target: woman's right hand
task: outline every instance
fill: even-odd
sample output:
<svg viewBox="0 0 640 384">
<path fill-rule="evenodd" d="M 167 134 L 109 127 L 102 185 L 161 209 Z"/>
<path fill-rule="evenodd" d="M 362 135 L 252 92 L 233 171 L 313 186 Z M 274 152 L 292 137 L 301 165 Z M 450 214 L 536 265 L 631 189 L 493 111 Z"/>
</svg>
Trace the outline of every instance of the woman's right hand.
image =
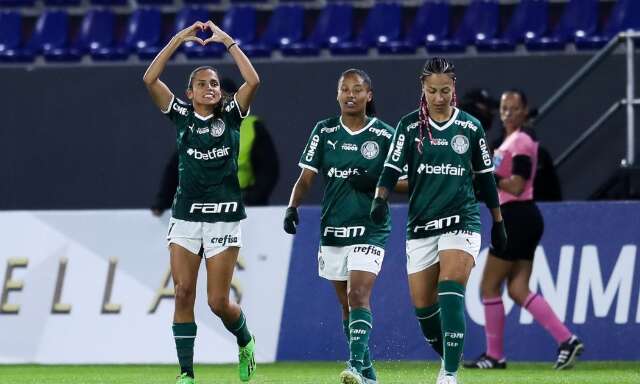
<svg viewBox="0 0 640 384">
<path fill-rule="evenodd" d="M 203 31 L 207 29 L 207 25 L 202 22 L 198 21 L 193 24 L 177 33 L 175 37 L 182 43 L 189 41 L 193 41 L 198 43 L 201 45 L 205 45 L 205 41 L 198 37 L 197 38 L 197 33 Z"/>
</svg>

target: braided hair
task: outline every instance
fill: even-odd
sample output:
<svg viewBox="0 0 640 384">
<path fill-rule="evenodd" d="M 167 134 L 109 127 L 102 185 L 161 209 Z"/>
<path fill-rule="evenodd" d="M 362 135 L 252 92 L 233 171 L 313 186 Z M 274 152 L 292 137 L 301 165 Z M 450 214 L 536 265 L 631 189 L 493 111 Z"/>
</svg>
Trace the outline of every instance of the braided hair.
<svg viewBox="0 0 640 384">
<path fill-rule="evenodd" d="M 427 61 L 424 66 L 420 78 L 422 82 L 426 77 L 436 74 L 445 74 L 452 78 L 454 84 L 451 105 L 456 107 L 457 101 L 455 86 L 456 78 L 454 65 L 446 59 L 441 57 L 434 57 Z M 425 94 L 423 90 L 420 102 L 419 113 L 419 142 L 417 142 L 417 150 L 421 155 L 423 151 L 424 130 L 426 129 L 428 133 L 430 141 L 433 141 L 431 130 L 429 126 L 429 113 L 427 101 Z"/>
</svg>

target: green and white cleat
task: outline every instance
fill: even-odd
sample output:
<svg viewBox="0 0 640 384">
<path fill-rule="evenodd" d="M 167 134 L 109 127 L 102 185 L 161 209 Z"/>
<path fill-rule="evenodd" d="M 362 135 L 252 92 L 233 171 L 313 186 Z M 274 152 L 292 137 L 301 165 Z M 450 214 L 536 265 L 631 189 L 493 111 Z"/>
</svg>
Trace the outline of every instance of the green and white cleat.
<svg viewBox="0 0 640 384">
<path fill-rule="evenodd" d="M 187 373 L 182 373 L 181 375 L 177 376 L 176 380 L 177 378 L 176 384 L 196 384 L 195 379 L 187 375 Z"/>
<path fill-rule="evenodd" d="M 364 384 L 365 380 L 363 376 L 354 367 L 348 366 L 340 375 L 340 383 L 345 384 Z"/>
<path fill-rule="evenodd" d="M 246 382 L 250 381 L 256 369 L 255 356 L 255 338 L 253 335 L 251 341 L 244 347 L 240 347 L 239 352 L 239 376 L 241 381 Z"/>
<path fill-rule="evenodd" d="M 364 379 L 363 383 L 366 384 L 378 384 L 376 371 L 372 363 L 370 366 L 362 369 L 362 376 Z"/>
</svg>

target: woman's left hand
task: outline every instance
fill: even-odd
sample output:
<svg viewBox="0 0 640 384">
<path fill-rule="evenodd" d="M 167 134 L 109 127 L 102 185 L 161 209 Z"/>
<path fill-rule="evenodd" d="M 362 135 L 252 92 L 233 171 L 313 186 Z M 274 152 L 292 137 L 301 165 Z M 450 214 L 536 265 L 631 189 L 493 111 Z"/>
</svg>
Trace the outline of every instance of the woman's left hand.
<svg viewBox="0 0 640 384">
<path fill-rule="evenodd" d="M 210 20 L 205 23 L 207 27 L 213 34 L 203 42 L 207 44 L 211 42 L 215 42 L 220 43 L 227 45 L 233 43 L 233 39 L 225 32 Z"/>
</svg>

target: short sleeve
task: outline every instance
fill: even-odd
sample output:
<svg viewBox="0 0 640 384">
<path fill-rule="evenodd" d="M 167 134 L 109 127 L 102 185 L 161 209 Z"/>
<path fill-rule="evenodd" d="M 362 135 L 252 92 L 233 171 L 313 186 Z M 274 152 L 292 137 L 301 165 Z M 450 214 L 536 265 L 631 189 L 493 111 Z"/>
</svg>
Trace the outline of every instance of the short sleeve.
<svg viewBox="0 0 640 384">
<path fill-rule="evenodd" d="M 303 152 L 299 162 L 299 166 L 310 170 L 318 174 L 321 167 L 321 164 L 323 155 L 322 150 L 322 146 L 320 143 L 321 137 L 319 123 L 314 128 L 308 141 Z"/>
<path fill-rule="evenodd" d="M 173 95 L 171 101 L 166 110 L 161 111 L 172 121 L 177 125 L 179 125 L 186 122 L 191 108 L 191 105 L 179 99 L 174 96 Z"/>
<path fill-rule="evenodd" d="M 228 100 L 223 107 L 224 112 L 225 116 L 225 121 L 231 123 L 231 126 L 239 130 L 239 127 L 242 122 L 242 120 L 250 114 L 250 108 L 248 108 L 246 113 L 243 114 L 238 103 L 236 98 L 236 94 L 234 94 L 232 99 Z"/>
<path fill-rule="evenodd" d="M 490 155 L 485 133 L 479 122 L 478 121 L 476 130 L 471 132 L 471 139 L 472 155 L 471 162 L 474 173 L 483 173 L 492 172 L 494 169 L 491 155 Z"/>
</svg>

